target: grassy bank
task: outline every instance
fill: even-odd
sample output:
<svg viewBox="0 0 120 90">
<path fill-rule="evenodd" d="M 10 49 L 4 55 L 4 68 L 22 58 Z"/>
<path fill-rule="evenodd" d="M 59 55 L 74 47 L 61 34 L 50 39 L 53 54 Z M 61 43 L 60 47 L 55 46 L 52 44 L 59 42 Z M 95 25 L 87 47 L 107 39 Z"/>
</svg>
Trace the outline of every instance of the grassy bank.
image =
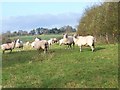
<svg viewBox="0 0 120 90">
<path fill-rule="evenodd" d="M 2 63 L 3 67 L 2 71 L 3 71 L 2 75 L 3 77 L 2 79 L 3 87 L 33 87 L 48 88 L 52 87 L 59 88 L 98 88 L 113 88 L 118 87 L 118 55 L 117 48 L 118 50 L 118 45 L 112 45 L 114 44 L 106 45 L 97 45 L 96 47 L 96 51 L 92 53 L 90 49 L 91 48 L 85 47 L 87 48 L 83 48 L 83 52 L 79 53 L 79 47 L 75 46 L 74 49 L 65 49 L 66 46 L 60 46 L 56 44 L 49 48 L 50 49 L 47 54 L 37 52 L 37 51 L 29 47 L 25 47 L 23 51 L 17 51 L 17 49 L 13 50 L 13 52 L 12 53 L 6 52 L 6 53 L 2 55 Z"/>
</svg>

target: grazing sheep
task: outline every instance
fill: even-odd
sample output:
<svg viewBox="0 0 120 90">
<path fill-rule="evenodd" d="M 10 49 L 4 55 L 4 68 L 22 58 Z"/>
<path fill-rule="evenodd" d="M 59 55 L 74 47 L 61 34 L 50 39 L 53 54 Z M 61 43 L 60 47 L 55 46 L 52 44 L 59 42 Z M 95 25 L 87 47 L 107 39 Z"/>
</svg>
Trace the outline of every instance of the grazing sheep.
<svg viewBox="0 0 120 90">
<path fill-rule="evenodd" d="M 57 43 L 58 42 L 57 38 L 53 38 L 53 43 Z"/>
<path fill-rule="evenodd" d="M 57 43 L 59 41 L 55 38 L 50 38 L 52 39 L 48 40 L 49 46 L 53 44 L 53 43 Z"/>
<path fill-rule="evenodd" d="M 32 49 L 34 47 L 35 41 L 31 43 Z"/>
<path fill-rule="evenodd" d="M 35 38 L 34 42 L 31 43 L 31 46 L 36 49 L 39 50 L 44 50 L 44 53 L 46 53 L 48 49 L 49 46 L 47 45 L 49 45 L 47 40 L 42 40 L 39 38 Z"/>
<path fill-rule="evenodd" d="M 37 37 L 36 36 L 35 41 L 40 41 L 42 39 Z"/>
<path fill-rule="evenodd" d="M 18 40 L 17 38 L 15 47 L 18 48 L 23 48 L 23 44 L 22 40 L 21 42 L 19 38 Z"/>
<path fill-rule="evenodd" d="M 59 42 L 60 47 L 63 43 L 63 39 L 60 39 Z"/>
<path fill-rule="evenodd" d="M 48 41 L 49 46 L 53 44 L 53 40 L 52 38 L 49 40 Z"/>
<path fill-rule="evenodd" d="M 41 40 L 39 41 L 35 41 L 34 46 L 35 49 L 40 50 L 40 49 L 45 51 L 43 52 L 46 53 L 48 49 L 48 42 L 45 40 Z"/>
<path fill-rule="evenodd" d="M 30 42 L 28 40 L 25 44 L 26 46 L 30 45 Z"/>
<path fill-rule="evenodd" d="M 13 48 L 14 50 L 15 44 L 15 40 L 14 42 L 3 44 L 1 46 L 2 51 L 3 49 L 3 54 L 6 50 L 10 50 L 11 53 Z"/>
<path fill-rule="evenodd" d="M 69 45 L 67 46 L 71 48 L 72 43 L 74 47 L 74 43 L 73 38 L 72 36 L 68 36 L 67 34 L 64 34 L 62 42 L 62 44 L 67 45 Z"/>
<path fill-rule="evenodd" d="M 73 39 L 76 45 L 78 45 L 80 48 L 80 53 L 82 50 L 81 51 L 83 45 L 84 46 L 90 46 L 92 50 L 93 53 L 94 49 L 95 45 L 94 47 L 95 39 L 93 36 L 78 36 L 74 35 Z"/>
</svg>

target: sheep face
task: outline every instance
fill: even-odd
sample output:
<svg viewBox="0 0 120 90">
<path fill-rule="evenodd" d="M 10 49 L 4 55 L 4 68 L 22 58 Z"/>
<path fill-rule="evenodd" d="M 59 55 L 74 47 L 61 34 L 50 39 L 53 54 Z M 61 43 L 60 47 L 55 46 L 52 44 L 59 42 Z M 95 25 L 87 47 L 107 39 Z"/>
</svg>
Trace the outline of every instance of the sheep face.
<svg viewBox="0 0 120 90">
<path fill-rule="evenodd" d="M 72 37 L 77 38 L 77 34 L 73 34 L 75 35 Z"/>
<path fill-rule="evenodd" d="M 68 38 L 68 35 L 66 34 L 64 34 L 63 38 Z"/>
</svg>

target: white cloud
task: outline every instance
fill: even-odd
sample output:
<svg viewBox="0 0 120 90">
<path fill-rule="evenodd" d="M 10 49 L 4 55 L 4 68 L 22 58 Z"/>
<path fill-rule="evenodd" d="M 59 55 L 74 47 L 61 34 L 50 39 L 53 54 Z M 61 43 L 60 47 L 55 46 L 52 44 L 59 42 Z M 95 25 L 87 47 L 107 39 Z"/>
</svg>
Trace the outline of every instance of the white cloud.
<svg viewBox="0 0 120 90">
<path fill-rule="evenodd" d="M 29 30 L 39 27 L 45 27 L 49 28 L 56 27 L 60 27 L 66 25 L 70 25 L 74 26 L 77 25 L 79 20 L 81 16 L 81 13 L 64 13 L 62 14 L 55 15 L 51 14 L 35 15 L 23 16 L 15 17 L 11 17 L 7 18 L 9 17 L 5 18 L 7 17 L 2 18 L 2 28 L 3 26 L 2 31 L 5 32 L 9 30 L 11 31 L 24 30 Z"/>
</svg>

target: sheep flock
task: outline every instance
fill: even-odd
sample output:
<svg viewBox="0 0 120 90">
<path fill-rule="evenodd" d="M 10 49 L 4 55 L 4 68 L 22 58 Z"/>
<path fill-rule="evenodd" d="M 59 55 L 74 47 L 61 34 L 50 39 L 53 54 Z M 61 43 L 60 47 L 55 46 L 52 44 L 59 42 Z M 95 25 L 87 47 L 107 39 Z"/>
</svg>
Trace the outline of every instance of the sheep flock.
<svg viewBox="0 0 120 90">
<path fill-rule="evenodd" d="M 75 45 L 79 47 L 80 47 L 80 53 L 82 50 L 82 46 L 89 46 L 91 48 L 92 52 L 95 50 L 95 44 L 96 40 L 95 37 L 91 36 L 92 35 L 86 36 L 80 36 L 76 34 L 75 34 L 71 36 L 70 36 L 67 34 L 63 34 L 63 37 L 60 39 L 54 38 L 56 37 L 51 38 L 48 40 L 44 40 L 40 38 L 36 37 L 33 42 L 28 41 L 25 43 L 19 39 L 13 41 L 9 40 L 9 42 L 7 42 L 1 45 L 1 50 L 2 48 L 3 53 L 5 53 L 5 51 L 10 50 L 11 53 L 12 51 L 12 50 L 16 48 L 20 48 L 23 49 L 24 47 L 31 46 L 31 48 L 33 48 L 39 51 L 41 50 L 45 53 L 47 53 L 51 46 L 56 43 L 61 46 L 65 45 L 69 48 L 67 49 L 72 49 L 73 47 L 73 50 Z"/>
</svg>

